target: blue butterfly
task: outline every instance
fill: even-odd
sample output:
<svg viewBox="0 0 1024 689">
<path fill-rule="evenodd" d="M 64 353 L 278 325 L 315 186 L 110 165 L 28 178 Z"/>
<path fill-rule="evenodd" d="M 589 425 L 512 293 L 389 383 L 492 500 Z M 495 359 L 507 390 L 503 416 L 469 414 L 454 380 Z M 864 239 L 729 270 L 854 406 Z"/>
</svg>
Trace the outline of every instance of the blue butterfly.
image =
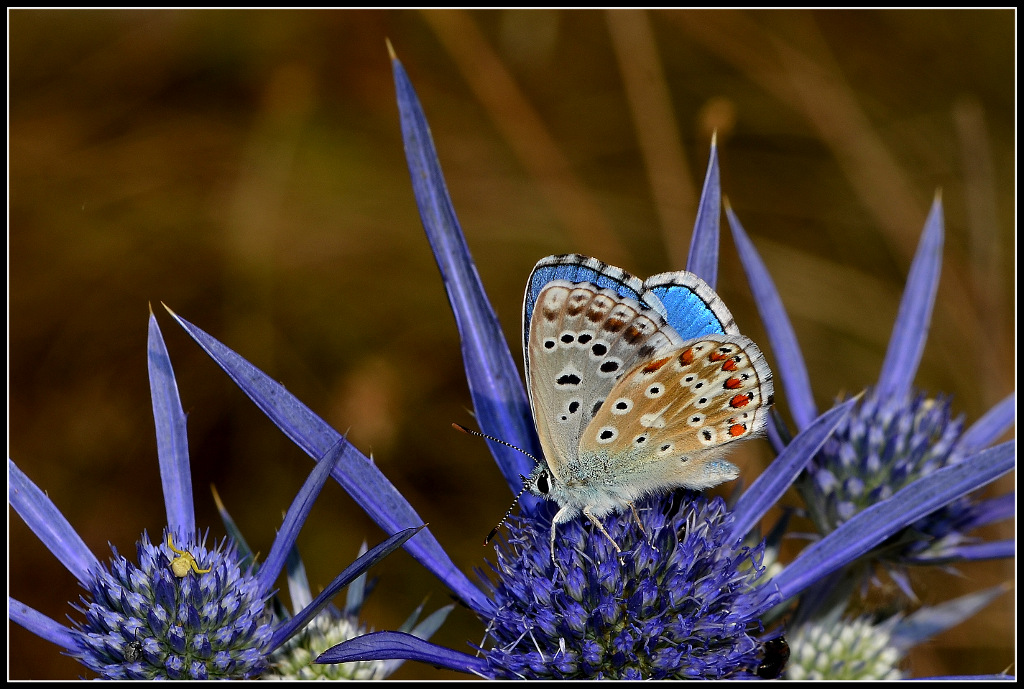
<svg viewBox="0 0 1024 689">
<path fill-rule="evenodd" d="M 523 341 L 529 397 L 544 456 L 526 480 L 525 489 L 559 504 L 551 526 L 552 558 L 556 526 L 583 514 L 619 549 L 598 518 L 632 505 L 638 498 L 679 488 L 704 489 L 738 477 L 738 467 L 722 458 L 723 445 L 762 433 L 773 397 L 772 375 L 758 346 L 740 333 L 722 300 L 699 276 L 683 271 L 658 274 L 644 281 L 593 258 L 568 253 L 539 260 L 530 277 L 524 301 Z"/>
</svg>

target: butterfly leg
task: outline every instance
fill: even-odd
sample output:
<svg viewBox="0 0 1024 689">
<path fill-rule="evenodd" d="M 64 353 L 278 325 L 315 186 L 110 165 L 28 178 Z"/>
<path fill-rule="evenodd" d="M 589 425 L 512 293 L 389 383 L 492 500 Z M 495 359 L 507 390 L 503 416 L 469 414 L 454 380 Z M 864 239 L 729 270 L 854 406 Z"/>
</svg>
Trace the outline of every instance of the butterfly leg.
<svg viewBox="0 0 1024 689">
<path fill-rule="evenodd" d="M 583 508 L 583 514 L 605 535 L 612 544 L 617 552 L 621 554 L 621 549 L 608 533 L 604 526 L 600 521 L 590 510 L 590 506 L 588 506 Z"/>
<path fill-rule="evenodd" d="M 645 538 L 649 536 L 648 535 L 636 510 L 634 503 L 631 501 L 626 504 L 628 504 L 637 523 L 642 533 L 644 534 Z"/>
<path fill-rule="evenodd" d="M 556 528 L 558 524 L 563 523 L 571 519 L 577 513 L 568 507 L 562 507 L 555 515 L 552 520 L 551 526 L 550 543 L 552 562 L 556 564 L 554 542 L 556 534 Z"/>
<path fill-rule="evenodd" d="M 636 510 L 634 503 L 631 501 L 627 503 L 630 508 L 638 526 L 646 539 L 650 542 L 651 547 L 652 547 L 656 553 L 658 550 L 644 527 L 639 515 Z"/>
</svg>

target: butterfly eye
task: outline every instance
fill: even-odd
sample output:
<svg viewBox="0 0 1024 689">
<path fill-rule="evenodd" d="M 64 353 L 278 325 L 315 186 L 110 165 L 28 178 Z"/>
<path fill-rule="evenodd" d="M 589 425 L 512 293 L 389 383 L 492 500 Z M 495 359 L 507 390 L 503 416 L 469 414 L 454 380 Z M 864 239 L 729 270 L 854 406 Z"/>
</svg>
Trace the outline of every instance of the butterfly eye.
<svg viewBox="0 0 1024 689">
<path fill-rule="evenodd" d="M 539 492 L 543 494 L 547 494 L 550 489 L 547 472 L 545 471 L 539 474 L 536 481 L 536 487 Z"/>
</svg>

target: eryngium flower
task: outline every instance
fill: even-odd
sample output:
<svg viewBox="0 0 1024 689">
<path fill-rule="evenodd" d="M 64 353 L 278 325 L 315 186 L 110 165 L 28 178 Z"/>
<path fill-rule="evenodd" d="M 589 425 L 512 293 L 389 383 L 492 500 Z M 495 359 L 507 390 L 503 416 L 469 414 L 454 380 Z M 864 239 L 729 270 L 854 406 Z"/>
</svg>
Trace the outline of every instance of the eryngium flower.
<svg viewBox="0 0 1024 689">
<path fill-rule="evenodd" d="M 344 610 L 330 604 L 300 632 L 275 651 L 271 657 L 271 671 L 264 675 L 263 679 L 300 680 L 327 679 L 385 679 L 402 665 L 401 660 L 373 661 L 327 665 L 314 663 L 315 658 L 331 647 L 366 633 L 367 629 L 359 617 L 366 596 L 372 587 L 367 586 L 365 571 L 348 586 Z M 288 563 L 288 582 L 292 606 L 297 614 L 313 600 L 304 567 L 296 549 Z M 418 638 L 428 639 L 442 624 L 455 605 L 445 605 L 420 622 L 421 604 L 400 628 Z M 360 556 L 367 549 L 364 543 Z"/>
<path fill-rule="evenodd" d="M 807 478 L 814 486 L 808 505 L 809 514 L 821 532 L 828 533 L 861 510 L 891 495 L 904 486 L 943 467 L 959 463 L 966 456 L 957 444 L 963 428 L 963 418 L 952 419 L 948 398 L 926 399 L 922 393 L 911 399 L 893 397 L 880 399 L 872 387 L 839 426 L 812 461 Z M 965 495 L 908 527 L 907 533 L 914 535 L 882 553 L 887 557 L 908 561 L 940 553 L 965 541 L 963 533 L 975 523 L 980 504 Z"/>
<path fill-rule="evenodd" d="M 952 418 L 948 397 L 931 398 L 911 386 L 925 345 L 940 274 L 944 231 L 941 199 L 937 196 L 924 226 L 878 382 L 863 395 L 852 412 L 807 468 L 807 473 L 797 485 L 818 531 L 828 533 L 853 515 L 921 477 L 961 463 L 993 443 L 1014 423 L 1014 397 L 1012 393 L 965 432 L 962 417 Z M 985 501 L 968 496 L 960 497 L 897 534 L 875 555 L 887 561 L 921 564 L 1015 556 L 1013 540 L 980 544 L 968 534 L 975 527 L 1014 516 L 1012 495 Z M 727 208 L 727 217 L 778 363 L 777 376 L 783 383 L 797 427 L 803 429 L 817 414 L 804 361 L 789 320 L 770 275 L 732 210 Z M 769 434 L 778 449 L 784 442 L 772 426 Z M 1006 452 L 1015 453 L 1014 440 L 1001 446 Z M 895 571 L 899 583 L 909 592 L 905 577 Z"/>
<path fill-rule="evenodd" d="M 758 611 L 774 592 L 753 585 L 761 572 L 762 546 L 752 549 L 732 541 L 733 516 L 719 497 L 710 501 L 699 493 L 683 492 L 677 501 L 654 499 L 637 506 L 643 530 L 630 513 L 613 515 L 603 522 L 623 552 L 618 556 L 607 537 L 575 520 L 558 530 L 554 563 L 547 552 L 548 531 L 532 519 L 510 524 L 507 547 L 497 547 L 497 563 L 491 566 L 498 579 L 490 588 L 497 607 L 487 626 L 487 648 L 482 650 L 491 677 L 520 678 L 562 678 L 669 679 L 743 677 L 755 672 L 761 651 Z"/>
<path fill-rule="evenodd" d="M 809 623 L 801 626 L 797 633 L 789 637 L 791 653 L 786 671 L 786 679 L 801 680 L 886 680 L 902 679 L 902 674 L 896 665 L 902 659 L 902 655 L 892 642 L 890 631 L 896 618 L 882 624 L 874 624 L 866 616 L 857 619 Z"/>
<path fill-rule="evenodd" d="M 115 551 L 113 560 L 86 584 L 90 589 L 75 608 L 85 614 L 85 623 L 73 623 L 80 650 L 70 654 L 103 678 L 115 679 L 202 679 L 259 677 L 268 667 L 266 650 L 274 631 L 266 593 L 261 591 L 250 567 L 241 569 L 234 546 L 225 539 L 208 550 L 201 540 L 178 537 L 176 548 L 190 553 L 209 572 L 199 575 L 192 570 L 179 579 L 172 571 L 171 562 L 178 557 L 167 546 L 167 539 L 154 546 L 145 533 L 136 546 L 138 566 Z"/>
<path fill-rule="evenodd" d="M 169 525 L 160 544 L 152 544 L 145 532 L 137 544 L 136 563 L 116 553 L 108 566 L 100 563 L 49 498 L 9 459 L 9 503 L 85 589 L 80 605 L 72 606 L 86 617 L 69 628 L 9 597 L 10 619 L 57 646 L 105 679 L 201 679 L 257 677 L 267 669 L 269 655 L 316 616 L 339 590 L 417 533 L 418 529 L 402 530 L 355 561 L 294 617 L 283 621 L 272 617 L 267 604 L 275 582 L 316 497 L 345 448 L 337 444 L 323 455 L 290 507 L 265 562 L 258 568 L 226 538 L 210 549 L 196 533 L 185 422 L 170 360 L 154 316 L 149 314 L 149 367 L 161 476 Z"/>
</svg>

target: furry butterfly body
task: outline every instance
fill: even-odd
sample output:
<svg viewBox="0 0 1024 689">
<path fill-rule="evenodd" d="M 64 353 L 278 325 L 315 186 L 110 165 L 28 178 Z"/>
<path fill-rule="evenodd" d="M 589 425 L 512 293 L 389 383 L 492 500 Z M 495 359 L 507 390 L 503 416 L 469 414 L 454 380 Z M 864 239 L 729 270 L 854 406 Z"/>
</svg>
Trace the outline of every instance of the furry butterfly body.
<svg viewBox="0 0 1024 689">
<path fill-rule="evenodd" d="M 772 396 L 771 373 L 758 347 L 737 329 L 729 311 L 715 292 L 697 276 L 683 271 L 661 274 L 644 281 L 592 258 L 573 254 L 543 258 L 531 274 L 524 303 L 524 348 L 529 396 L 544 456 L 525 482 L 531 493 L 555 501 L 560 507 L 552 522 L 552 553 L 556 526 L 583 514 L 608 536 L 599 518 L 628 506 L 641 497 L 683 487 L 703 490 L 739 476 L 737 467 L 721 457 L 724 445 L 762 433 Z"/>
</svg>

